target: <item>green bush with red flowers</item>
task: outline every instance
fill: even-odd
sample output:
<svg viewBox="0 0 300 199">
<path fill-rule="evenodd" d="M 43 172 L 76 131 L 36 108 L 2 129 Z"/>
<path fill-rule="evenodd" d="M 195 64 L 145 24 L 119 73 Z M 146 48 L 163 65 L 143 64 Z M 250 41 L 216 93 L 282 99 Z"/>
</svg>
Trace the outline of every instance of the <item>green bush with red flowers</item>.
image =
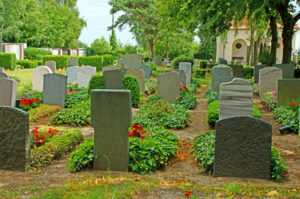
<svg viewBox="0 0 300 199">
<path fill-rule="evenodd" d="M 35 108 L 40 107 L 38 106 L 42 103 L 39 98 L 29 100 L 25 98 L 22 98 L 20 102 L 20 108 L 25 111 L 29 111 L 31 108 Z"/>
</svg>

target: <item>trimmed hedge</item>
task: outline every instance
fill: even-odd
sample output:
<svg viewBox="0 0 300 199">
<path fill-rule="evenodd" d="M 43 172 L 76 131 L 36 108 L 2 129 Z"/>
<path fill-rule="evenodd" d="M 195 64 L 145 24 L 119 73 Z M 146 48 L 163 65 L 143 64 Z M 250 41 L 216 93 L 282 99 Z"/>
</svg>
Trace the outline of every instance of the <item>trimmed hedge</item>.
<svg viewBox="0 0 300 199">
<path fill-rule="evenodd" d="M 254 68 L 252 67 L 247 66 L 243 68 L 243 78 L 250 79 L 252 79 L 254 72 Z"/>
<path fill-rule="evenodd" d="M 16 67 L 16 54 L 12 53 L 0 53 L 0 67 L 7 69 L 14 70 Z"/>
<path fill-rule="evenodd" d="M 29 47 L 24 50 L 24 55 L 25 59 L 35 60 L 37 59 L 41 59 L 43 56 L 48 55 L 52 55 L 52 52 L 47 50 L 40 49 L 32 47 Z"/>
<path fill-rule="evenodd" d="M 193 62 L 194 62 L 193 58 L 188 57 L 184 56 L 178 56 L 180 57 L 176 57 L 173 61 L 173 63 L 174 69 L 178 69 L 179 68 L 179 64 L 182 62 L 190 62 L 192 65 L 193 67 Z"/>
<path fill-rule="evenodd" d="M 103 55 L 103 67 L 111 65 L 113 65 L 114 60 L 114 56 L 110 54 L 106 54 L 108 55 Z"/>
<path fill-rule="evenodd" d="M 68 61 L 70 57 L 69 56 L 61 55 L 45 55 L 47 56 L 43 56 L 43 63 L 44 65 L 46 61 L 50 61 L 51 60 L 56 62 L 56 66 L 58 70 L 58 68 L 63 68 L 68 66 Z"/>
<path fill-rule="evenodd" d="M 38 65 L 37 61 L 33 60 L 18 60 L 16 63 L 16 64 L 22 66 L 19 68 L 34 68 L 38 66 Z"/>
<path fill-rule="evenodd" d="M 104 89 L 104 82 L 103 75 L 94 75 L 90 80 L 89 82 L 88 93 L 90 95 L 91 90 L 96 89 Z"/>
<path fill-rule="evenodd" d="M 101 71 L 102 70 L 104 57 L 102 56 L 92 56 L 88 57 L 80 57 L 78 60 L 79 66 L 83 66 L 86 65 L 91 66 L 95 66 L 97 69 L 97 71 Z"/>
</svg>

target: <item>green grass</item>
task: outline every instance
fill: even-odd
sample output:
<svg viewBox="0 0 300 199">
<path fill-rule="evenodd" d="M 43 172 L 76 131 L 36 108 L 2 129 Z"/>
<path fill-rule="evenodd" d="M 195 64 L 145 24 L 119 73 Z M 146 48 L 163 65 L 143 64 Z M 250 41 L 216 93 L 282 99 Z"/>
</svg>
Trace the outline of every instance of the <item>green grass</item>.
<svg viewBox="0 0 300 199">
<path fill-rule="evenodd" d="M 9 75 L 14 76 L 12 77 L 17 77 L 20 81 L 17 85 L 17 91 L 25 91 L 32 90 L 32 83 L 33 73 L 33 69 L 21 69 L 23 70 L 7 71 Z"/>
</svg>

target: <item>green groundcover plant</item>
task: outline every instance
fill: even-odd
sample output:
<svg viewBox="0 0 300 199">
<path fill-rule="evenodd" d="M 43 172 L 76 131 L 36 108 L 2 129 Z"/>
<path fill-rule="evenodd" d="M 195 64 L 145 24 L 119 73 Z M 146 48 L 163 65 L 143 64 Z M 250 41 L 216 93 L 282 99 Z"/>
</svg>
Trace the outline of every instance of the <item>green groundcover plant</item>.
<svg viewBox="0 0 300 199">
<path fill-rule="evenodd" d="M 193 153 L 195 156 L 195 160 L 199 161 L 200 162 L 202 167 L 206 172 L 211 173 L 213 172 L 214 153 L 215 143 L 215 131 L 210 131 L 195 138 L 194 140 Z M 286 165 L 282 159 L 281 158 L 280 154 L 276 148 L 272 146 L 271 151 L 271 172 L 270 174 L 271 178 L 275 179 L 279 179 L 284 172 L 285 171 Z"/>
<path fill-rule="evenodd" d="M 274 109 L 274 112 L 273 112 L 276 119 L 276 121 L 280 122 L 285 126 L 290 126 L 291 130 L 297 133 L 299 130 L 299 110 L 300 102 L 296 103 L 297 102 L 293 102 L 289 104 L 291 105 L 281 106 L 280 106 Z"/>
<path fill-rule="evenodd" d="M 178 144 L 179 140 L 174 134 L 168 131 L 163 127 L 148 127 L 144 128 L 135 123 L 129 130 L 129 155 L 130 159 L 128 164 L 130 170 L 141 174 L 152 173 L 156 170 L 162 167 L 167 165 L 168 160 L 173 156 L 178 149 Z M 89 138 L 79 146 L 78 150 L 74 151 L 71 155 L 68 165 L 71 169 L 71 171 L 80 171 L 84 169 L 92 166 L 93 161 L 95 157 L 93 151 L 94 153 L 94 138 Z"/>
</svg>

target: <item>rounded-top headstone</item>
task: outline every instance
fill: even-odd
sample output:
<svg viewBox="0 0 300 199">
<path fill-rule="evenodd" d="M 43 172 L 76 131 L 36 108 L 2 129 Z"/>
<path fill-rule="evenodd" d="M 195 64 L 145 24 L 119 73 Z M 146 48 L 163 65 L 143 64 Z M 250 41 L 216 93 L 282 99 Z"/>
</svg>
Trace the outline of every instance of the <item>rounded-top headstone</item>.
<svg viewBox="0 0 300 199">
<path fill-rule="evenodd" d="M 49 60 L 50 61 L 46 61 L 45 64 L 47 66 L 51 69 L 52 73 L 56 73 L 56 62 L 55 61 Z"/>
<path fill-rule="evenodd" d="M 278 80 L 282 79 L 283 75 L 282 74 L 282 70 L 276 67 L 267 67 L 260 70 L 259 71 L 259 95 L 262 96 L 263 96 L 264 93 L 269 92 L 277 92 L 278 88 Z"/>
<path fill-rule="evenodd" d="M 221 64 L 214 66 L 212 69 L 212 91 L 215 92 L 216 92 L 219 87 L 221 83 L 232 81 L 233 77 L 232 76 L 232 68 L 228 66 L 223 64 Z"/>
<path fill-rule="evenodd" d="M 51 74 L 52 72 L 50 68 L 46 66 L 38 66 L 38 67 L 34 69 L 33 74 L 33 90 L 40 91 L 40 92 L 43 91 L 43 87 L 44 77 L 42 77 L 46 74 Z"/>
<path fill-rule="evenodd" d="M 185 71 L 184 72 L 186 76 L 186 83 L 190 83 L 191 81 L 191 80 L 192 64 L 189 62 L 181 62 L 179 65 L 179 70 Z"/>
<path fill-rule="evenodd" d="M 229 62 L 225 59 L 221 58 L 219 58 L 218 63 L 221 64 L 227 65 L 228 63 Z"/>
</svg>

